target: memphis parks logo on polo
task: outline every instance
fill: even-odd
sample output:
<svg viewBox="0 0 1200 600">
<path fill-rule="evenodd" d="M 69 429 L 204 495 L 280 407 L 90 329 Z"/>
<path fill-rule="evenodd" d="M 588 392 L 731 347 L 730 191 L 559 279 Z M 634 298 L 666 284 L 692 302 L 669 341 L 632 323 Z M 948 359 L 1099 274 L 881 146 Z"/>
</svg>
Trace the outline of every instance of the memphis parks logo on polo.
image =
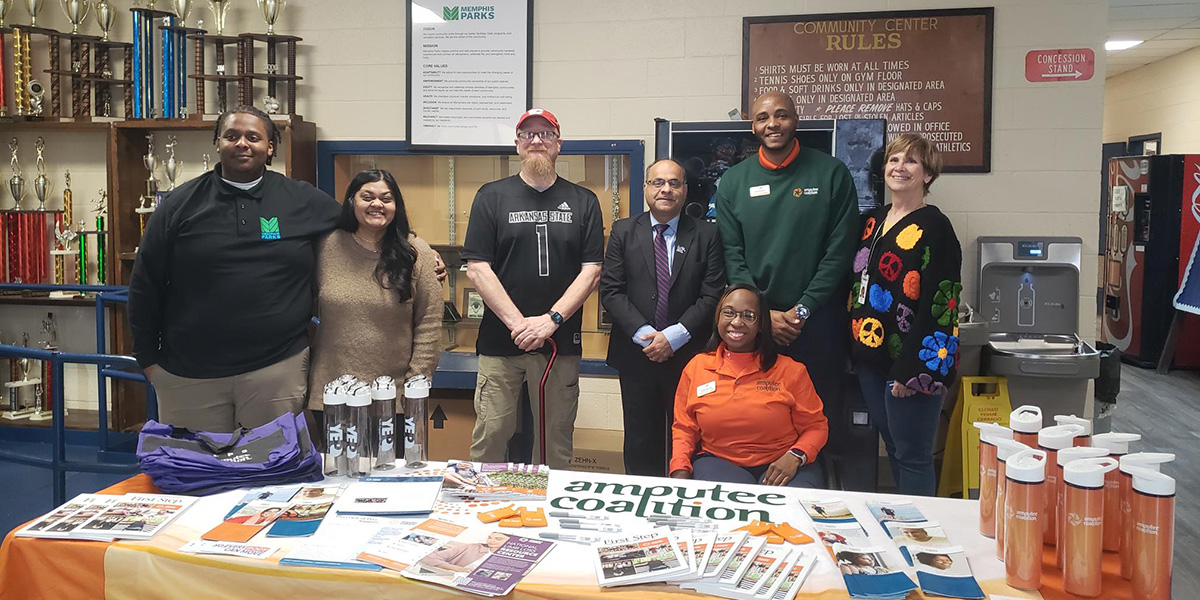
<svg viewBox="0 0 1200 600">
<path fill-rule="evenodd" d="M 443 6 L 443 17 L 445 21 L 462 20 L 491 20 L 495 18 L 495 6 L 491 5 L 465 5 L 461 6 Z"/>
<path fill-rule="evenodd" d="M 755 520 L 782 522 L 799 518 L 800 504 L 790 496 L 776 492 L 763 492 L 763 487 L 701 481 L 618 476 L 595 473 L 556 471 L 551 475 L 548 495 L 552 507 L 572 512 L 643 517 L 650 515 L 664 515 L 725 521 L 749 522 Z"/>
</svg>

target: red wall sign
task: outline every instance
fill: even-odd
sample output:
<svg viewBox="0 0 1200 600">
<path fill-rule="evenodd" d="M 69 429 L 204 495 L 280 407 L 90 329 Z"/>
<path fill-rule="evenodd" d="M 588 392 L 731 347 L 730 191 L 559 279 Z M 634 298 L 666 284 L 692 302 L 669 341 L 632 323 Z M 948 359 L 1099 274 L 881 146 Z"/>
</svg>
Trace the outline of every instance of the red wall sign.
<svg viewBox="0 0 1200 600">
<path fill-rule="evenodd" d="M 1026 54 L 1025 71 L 1026 79 L 1031 82 L 1078 81 L 1088 81 L 1094 76 L 1095 56 L 1092 49 L 1077 49 L 1032 50 Z"/>
</svg>

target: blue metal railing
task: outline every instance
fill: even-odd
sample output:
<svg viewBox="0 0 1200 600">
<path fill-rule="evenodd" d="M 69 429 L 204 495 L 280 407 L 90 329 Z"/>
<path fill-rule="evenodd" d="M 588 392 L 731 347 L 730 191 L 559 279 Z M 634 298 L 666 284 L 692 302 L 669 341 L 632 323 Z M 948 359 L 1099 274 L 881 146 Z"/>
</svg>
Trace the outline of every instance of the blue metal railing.
<svg viewBox="0 0 1200 600">
<path fill-rule="evenodd" d="M 153 388 L 132 357 L 107 354 L 106 342 L 107 338 L 104 309 L 106 305 L 127 302 L 128 289 L 123 286 L 81 285 L 0 284 L 0 290 L 61 291 L 97 292 L 95 299 L 97 341 L 95 354 L 70 353 L 0 344 L 0 356 L 45 361 L 50 364 L 52 396 L 52 440 L 51 457 L 47 459 L 0 450 L 0 460 L 49 469 L 52 471 L 54 504 L 59 505 L 66 501 L 66 472 L 80 472 L 130 474 L 138 472 L 138 465 L 68 460 L 66 456 L 66 440 L 64 386 L 64 365 L 69 364 L 88 364 L 97 366 L 98 390 L 97 408 L 98 418 L 99 450 L 103 452 L 110 450 L 109 439 L 107 378 L 146 383 L 146 418 L 157 419 L 157 399 Z"/>
</svg>

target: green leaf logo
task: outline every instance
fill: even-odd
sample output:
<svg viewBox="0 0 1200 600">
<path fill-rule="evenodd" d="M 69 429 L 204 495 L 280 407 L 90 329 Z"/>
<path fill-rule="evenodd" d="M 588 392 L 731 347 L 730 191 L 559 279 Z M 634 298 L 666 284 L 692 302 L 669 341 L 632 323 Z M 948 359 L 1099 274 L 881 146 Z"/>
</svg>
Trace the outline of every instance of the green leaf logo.
<svg viewBox="0 0 1200 600">
<path fill-rule="evenodd" d="M 454 7 L 446 6 L 443 9 L 443 14 L 444 20 L 459 20 L 459 7 L 455 6 Z"/>
<path fill-rule="evenodd" d="M 278 217 L 264 218 L 266 217 L 260 217 L 261 239 L 268 240 L 276 240 L 281 239 Z"/>
</svg>

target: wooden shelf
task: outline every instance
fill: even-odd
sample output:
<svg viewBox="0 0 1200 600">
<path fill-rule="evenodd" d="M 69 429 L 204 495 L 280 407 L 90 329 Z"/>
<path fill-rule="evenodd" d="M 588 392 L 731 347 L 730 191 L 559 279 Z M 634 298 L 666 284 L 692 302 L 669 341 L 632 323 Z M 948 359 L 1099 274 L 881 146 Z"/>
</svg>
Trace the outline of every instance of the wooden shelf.
<svg viewBox="0 0 1200 600">
<path fill-rule="evenodd" d="M 38 130 L 61 131 L 107 131 L 110 126 L 109 122 L 74 121 L 64 120 L 30 120 L 20 117 L 9 117 L 0 119 L 0 127 L 7 131 L 16 130 Z"/>
<path fill-rule="evenodd" d="M 301 76 L 286 74 L 253 73 L 240 76 L 243 77 L 250 77 L 257 80 L 270 81 L 298 81 L 304 79 Z"/>
<path fill-rule="evenodd" d="M 297 42 L 302 41 L 301 37 L 290 35 L 274 35 L 263 33 L 244 33 L 237 36 L 240 38 L 247 38 L 266 43 L 274 43 Z"/>
<path fill-rule="evenodd" d="M 49 74 L 61 76 L 67 76 L 78 80 L 95 82 L 99 84 L 118 85 L 131 85 L 133 80 L 127 79 L 118 79 L 106 77 L 102 75 L 96 74 L 80 75 L 77 71 L 67 70 L 57 70 L 47 69 L 43 71 Z"/>
<path fill-rule="evenodd" d="M 186 77 L 195 80 L 227 82 L 235 82 L 241 80 L 244 76 L 237 75 L 203 74 L 190 74 Z"/>
<path fill-rule="evenodd" d="M 212 130 L 216 124 L 215 120 L 189 117 L 185 119 L 140 119 L 126 120 L 113 123 L 114 128 L 120 130 L 132 129 L 137 130 Z M 277 128 L 283 131 L 304 125 L 312 125 L 297 117 L 288 117 L 287 120 L 279 119 L 272 119 Z"/>
<path fill-rule="evenodd" d="M 0 305 L 33 305 L 56 306 L 75 306 L 94 307 L 95 303 L 95 298 L 86 295 L 69 298 L 52 298 L 45 296 L 0 295 Z"/>
</svg>

